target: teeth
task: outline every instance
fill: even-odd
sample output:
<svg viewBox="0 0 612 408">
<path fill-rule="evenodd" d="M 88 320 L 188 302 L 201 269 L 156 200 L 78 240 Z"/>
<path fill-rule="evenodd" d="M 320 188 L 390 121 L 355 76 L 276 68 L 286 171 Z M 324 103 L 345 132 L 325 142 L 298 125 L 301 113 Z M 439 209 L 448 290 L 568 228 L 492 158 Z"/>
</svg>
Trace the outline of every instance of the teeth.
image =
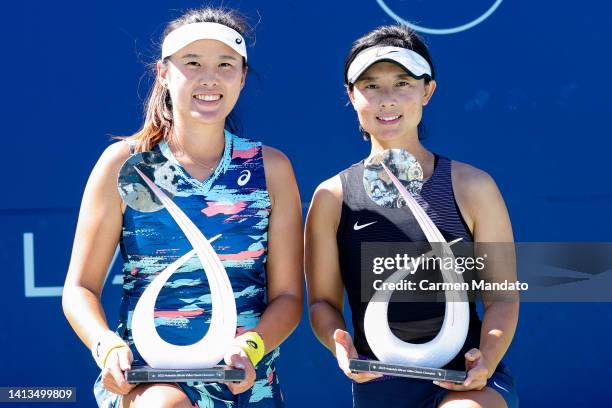
<svg viewBox="0 0 612 408">
<path fill-rule="evenodd" d="M 395 116 L 379 117 L 377 118 L 383 121 L 392 121 L 397 119 L 402 115 L 397 115 Z"/>
<path fill-rule="evenodd" d="M 221 97 L 221 95 L 217 94 L 215 95 L 195 95 L 194 97 L 197 99 L 207 101 L 215 101 L 220 99 Z"/>
</svg>

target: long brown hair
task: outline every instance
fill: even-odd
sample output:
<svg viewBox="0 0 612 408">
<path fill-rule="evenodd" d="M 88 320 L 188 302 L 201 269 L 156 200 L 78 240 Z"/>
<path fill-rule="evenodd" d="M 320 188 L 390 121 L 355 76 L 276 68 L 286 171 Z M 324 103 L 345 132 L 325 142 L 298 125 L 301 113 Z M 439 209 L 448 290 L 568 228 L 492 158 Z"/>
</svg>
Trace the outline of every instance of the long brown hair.
<svg viewBox="0 0 612 408">
<path fill-rule="evenodd" d="M 168 89 L 163 87 L 156 78 L 145 102 L 144 121 L 142 128 L 130 136 L 117 138 L 135 142 L 135 151 L 140 152 L 150 150 L 164 139 L 169 137 L 173 126 L 172 103 Z M 188 11 L 168 24 L 164 30 L 161 41 L 172 31 L 183 25 L 201 22 L 212 22 L 222 24 L 236 30 L 244 36 L 249 28 L 246 19 L 233 10 L 229 9 L 210 7 L 207 7 Z M 243 58 L 243 68 L 247 69 L 246 62 Z M 168 57 L 161 62 L 167 64 Z M 155 63 L 150 67 L 155 71 Z"/>
</svg>

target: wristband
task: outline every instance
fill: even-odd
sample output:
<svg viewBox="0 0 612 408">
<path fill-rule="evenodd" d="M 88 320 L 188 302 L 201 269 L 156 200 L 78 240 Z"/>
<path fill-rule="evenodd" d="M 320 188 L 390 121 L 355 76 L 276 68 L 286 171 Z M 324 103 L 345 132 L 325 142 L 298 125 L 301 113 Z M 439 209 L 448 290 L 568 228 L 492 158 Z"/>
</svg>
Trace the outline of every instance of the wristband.
<svg viewBox="0 0 612 408">
<path fill-rule="evenodd" d="M 247 332 L 235 338 L 235 344 L 243 350 L 244 350 L 254 367 L 260 362 L 265 354 L 265 348 L 262 337 L 256 332 L 250 331 L 252 332 Z"/>
<path fill-rule="evenodd" d="M 92 344 L 91 351 L 92 355 L 96 363 L 100 368 L 100 369 L 104 369 L 107 359 L 112 350 L 123 347 L 128 347 L 126 343 L 115 333 L 111 331 L 106 331 L 100 335 L 96 341 Z"/>
</svg>

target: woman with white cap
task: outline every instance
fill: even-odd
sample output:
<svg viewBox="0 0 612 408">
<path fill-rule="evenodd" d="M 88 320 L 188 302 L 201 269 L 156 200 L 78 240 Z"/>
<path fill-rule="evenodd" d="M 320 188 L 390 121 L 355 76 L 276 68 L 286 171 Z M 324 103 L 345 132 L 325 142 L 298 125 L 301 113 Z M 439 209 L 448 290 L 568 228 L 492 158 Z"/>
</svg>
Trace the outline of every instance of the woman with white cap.
<svg viewBox="0 0 612 408">
<path fill-rule="evenodd" d="M 156 79 L 147 102 L 143 129 L 106 149 L 93 170 L 84 193 L 63 299 L 64 312 L 73 328 L 90 350 L 101 371 L 93 389 L 99 406 L 110 407 L 224 407 L 231 406 L 280 407 L 283 403 L 275 365 L 279 346 L 299 324 L 302 304 L 302 247 L 300 199 L 290 161 L 279 151 L 234 134 L 227 118 L 237 102 L 247 75 L 246 24 L 235 12 L 226 9 L 208 8 L 193 10 L 170 22 L 164 31 L 161 56 L 156 65 Z M 124 372 L 143 365 L 180 368 L 182 364 L 195 367 L 204 354 L 214 364 L 223 359 L 228 366 L 245 369 L 246 379 L 237 383 L 206 383 L 198 382 L 127 384 Z M 123 294 L 117 331 L 109 330 L 100 301 L 105 275 L 119 242 L 124 263 Z M 180 347 L 197 350 L 186 358 Z M 141 340 L 136 348 L 133 342 L 139 335 Z M 150 345 L 164 345 L 161 351 Z"/>
<path fill-rule="evenodd" d="M 382 26 L 358 39 L 349 53 L 345 67 L 345 84 L 351 103 L 357 114 L 362 134 L 371 144 L 370 156 L 320 184 L 314 194 L 306 223 L 305 262 L 311 325 L 320 342 L 334 354 L 340 368 L 353 382 L 354 407 L 516 407 L 518 403 L 514 382 L 502 359 L 511 342 L 518 319 L 518 303 L 513 292 L 509 301 L 497 301 L 483 293 L 485 313 L 481 322 L 473 302 L 463 302 L 464 312 L 459 313 L 460 302 L 390 302 L 382 315 L 373 320 L 368 315 L 372 303 L 363 297 L 363 282 L 368 282 L 363 263 L 367 256 L 363 245 L 372 242 L 449 242 L 460 239 L 466 242 L 494 242 L 511 244 L 513 240 L 510 220 L 503 200 L 493 179 L 483 171 L 431 152 L 421 143 L 423 107 L 429 103 L 436 88 L 435 70 L 427 47 L 415 32 L 403 25 Z M 390 149 L 389 157 L 409 157 L 417 162 L 422 184 L 416 198 L 425 215 L 417 217 L 407 208 L 386 204 L 399 202 L 384 190 L 386 176 L 378 177 L 367 167 Z M 394 348 L 408 351 L 403 355 L 408 364 L 468 371 L 464 383 L 434 382 L 420 379 L 382 376 L 371 372 L 353 372 L 349 367 L 349 359 L 385 360 Z M 500 276 L 512 281 L 517 280 L 513 262 L 498 262 L 490 267 Z M 343 309 L 345 289 L 351 310 L 354 332 L 353 338 L 346 330 Z M 440 233 L 441 241 L 425 240 L 423 224 Z M 449 351 L 448 344 L 440 348 L 442 331 L 456 349 Z M 456 325 L 452 330 L 446 330 L 447 325 Z"/>
</svg>

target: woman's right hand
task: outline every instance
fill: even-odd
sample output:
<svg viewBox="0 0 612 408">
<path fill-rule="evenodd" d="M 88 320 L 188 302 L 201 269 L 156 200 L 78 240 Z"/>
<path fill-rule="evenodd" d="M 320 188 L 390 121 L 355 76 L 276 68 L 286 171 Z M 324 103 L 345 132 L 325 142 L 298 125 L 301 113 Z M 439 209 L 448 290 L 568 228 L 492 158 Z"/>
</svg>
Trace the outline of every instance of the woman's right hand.
<svg viewBox="0 0 612 408">
<path fill-rule="evenodd" d="M 353 344 L 352 338 L 349 333 L 343 330 L 337 329 L 334 333 L 335 349 L 335 353 L 339 366 L 345 374 L 348 377 L 358 383 L 363 383 L 382 376 L 381 374 L 369 373 L 364 372 L 356 373 L 352 372 L 349 367 L 349 359 L 358 358 L 358 354 Z"/>
<path fill-rule="evenodd" d="M 126 346 L 113 349 L 108 356 L 103 370 L 102 371 L 102 383 L 107 390 L 115 394 L 121 395 L 125 395 L 131 391 L 137 384 L 129 384 L 125 378 L 125 372 L 131 368 L 131 364 L 133 360 L 133 356 L 129 347 Z"/>
</svg>

